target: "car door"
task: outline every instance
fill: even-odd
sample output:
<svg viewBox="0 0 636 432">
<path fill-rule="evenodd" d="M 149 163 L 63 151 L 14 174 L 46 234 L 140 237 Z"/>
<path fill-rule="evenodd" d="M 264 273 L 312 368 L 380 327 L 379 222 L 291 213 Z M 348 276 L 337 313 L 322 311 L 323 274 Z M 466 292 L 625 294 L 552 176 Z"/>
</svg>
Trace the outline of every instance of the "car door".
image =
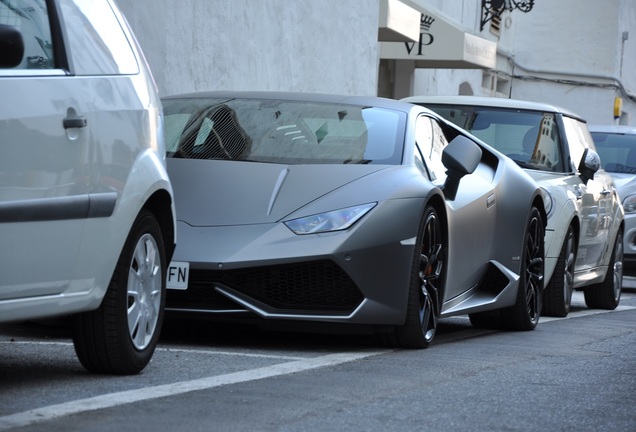
<svg viewBox="0 0 636 432">
<path fill-rule="evenodd" d="M 470 287 L 476 286 L 482 273 L 484 264 L 490 258 L 494 238 L 496 216 L 494 203 L 496 198 L 493 185 L 478 167 L 475 172 L 464 177 L 460 182 L 455 200 L 447 200 L 449 232 L 446 291 L 444 298 L 449 299 L 461 294 Z M 448 137 L 437 119 L 422 115 L 416 123 L 416 146 L 420 153 L 416 157 L 416 165 L 425 166 L 430 179 L 435 185 L 442 187 L 446 178 L 446 168 L 442 163 L 442 152 L 452 137 Z M 480 252 L 480 259 L 475 259 L 476 247 Z"/>
<path fill-rule="evenodd" d="M 17 67 L 0 69 L 0 147 L 2 154 L 0 160 L 0 261 L 2 268 L 0 280 L 0 300 L 7 299 L 40 296 L 62 292 L 70 286 L 84 221 L 80 216 L 86 213 L 88 202 L 86 178 L 88 157 L 87 138 L 82 132 L 83 123 L 77 101 L 86 98 L 71 83 L 58 56 L 59 41 L 51 30 L 50 23 L 57 15 L 47 8 L 53 3 L 41 1 L 16 0 L 11 2 L 0 2 L 0 23 L 17 28 L 21 33 L 25 50 L 21 63 Z"/>
<path fill-rule="evenodd" d="M 106 233 L 120 229 L 111 218 L 135 160 L 146 145 L 140 125 L 147 123 L 146 110 L 150 103 L 151 89 L 135 88 L 149 83 L 135 79 L 139 74 L 139 64 L 113 10 L 108 3 L 88 0 L 16 0 L 0 3 L 2 23 L 17 28 L 23 37 L 25 53 L 18 67 L 0 69 L 0 127 L 3 155 L 0 161 L 0 242 L 11 246 L 2 250 L 0 260 L 4 266 L 0 292 L 0 299 L 18 298 L 88 291 L 94 283 L 95 268 L 110 237 Z M 130 95 L 146 95 L 148 100 L 132 99 Z"/>
<path fill-rule="evenodd" d="M 615 196 L 612 178 L 602 169 L 595 173 L 594 177 L 585 183 L 579 175 L 570 176 L 567 182 L 571 185 L 577 200 L 581 222 L 580 231 L 580 241 L 575 268 L 576 272 L 586 271 L 597 267 L 601 265 L 607 252 L 611 247 L 613 240 L 609 238 L 614 213 L 613 209 Z M 563 117 L 564 128 L 573 171 L 578 172 L 579 165 L 586 149 L 594 149 L 593 142 L 585 124 L 578 119 Z"/>
</svg>

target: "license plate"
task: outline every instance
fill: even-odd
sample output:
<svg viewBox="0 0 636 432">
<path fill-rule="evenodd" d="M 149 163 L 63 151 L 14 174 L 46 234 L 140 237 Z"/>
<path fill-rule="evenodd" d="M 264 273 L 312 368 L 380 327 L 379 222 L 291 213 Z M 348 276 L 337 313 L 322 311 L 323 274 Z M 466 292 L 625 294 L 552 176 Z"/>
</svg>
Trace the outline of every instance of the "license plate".
<svg viewBox="0 0 636 432">
<path fill-rule="evenodd" d="M 166 289 L 186 290 L 188 288 L 189 268 L 189 262 L 184 262 L 172 261 L 169 266 L 167 272 Z"/>
</svg>

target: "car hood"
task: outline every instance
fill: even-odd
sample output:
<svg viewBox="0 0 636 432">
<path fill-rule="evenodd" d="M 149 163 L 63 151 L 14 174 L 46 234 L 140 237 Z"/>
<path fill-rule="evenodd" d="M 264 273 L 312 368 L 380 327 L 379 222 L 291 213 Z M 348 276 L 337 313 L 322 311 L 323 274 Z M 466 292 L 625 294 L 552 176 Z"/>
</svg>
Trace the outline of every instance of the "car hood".
<svg viewBox="0 0 636 432">
<path fill-rule="evenodd" d="M 291 165 L 215 160 L 202 160 L 167 158 L 167 167 L 174 191 L 177 219 L 192 226 L 219 226 L 256 224 L 277 222 L 302 207 L 342 186 L 386 167 L 379 165 Z"/>
<path fill-rule="evenodd" d="M 618 173 L 609 173 L 613 179 L 618 192 L 621 199 L 626 197 L 631 194 L 636 193 L 636 175 L 632 174 Z"/>
<path fill-rule="evenodd" d="M 535 181 L 539 183 L 544 182 L 551 182 L 559 179 L 566 175 L 562 173 L 556 173 L 545 171 L 529 169 L 524 169 Z"/>
</svg>

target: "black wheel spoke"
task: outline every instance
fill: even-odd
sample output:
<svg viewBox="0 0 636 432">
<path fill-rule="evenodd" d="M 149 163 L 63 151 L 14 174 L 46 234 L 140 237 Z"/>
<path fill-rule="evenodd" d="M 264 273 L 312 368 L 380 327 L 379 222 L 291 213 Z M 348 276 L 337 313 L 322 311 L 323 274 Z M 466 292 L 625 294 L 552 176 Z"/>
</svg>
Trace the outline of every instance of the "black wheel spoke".
<svg viewBox="0 0 636 432">
<path fill-rule="evenodd" d="M 436 330 L 439 312 L 438 302 L 439 286 L 443 269 L 443 246 L 441 242 L 442 237 L 439 222 L 434 214 L 429 214 L 424 230 L 424 235 L 421 248 L 419 275 L 420 286 L 419 317 L 422 331 L 424 338 L 428 340 L 432 339 Z"/>
<path fill-rule="evenodd" d="M 395 341 L 399 346 L 415 348 L 427 348 L 435 337 L 440 311 L 441 300 L 445 281 L 446 257 L 446 236 L 444 232 L 443 221 L 439 219 L 435 207 L 428 205 L 424 210 L 418 232 L 415 250 L 413 254 L 405 324 L 396 328 L 394 333 Z M 388 336 L 389 341 L 392 336 Z"/>
<path fill-rule="evenodd" d="M 501 310 L 501 326 L 508 329 L 525 331 L 534 329 L 538 323 L 543 303 L 544 277 L 544 224 L 539 208 L 532 207 L 529 215 L 525 234 L 521 248 L 522 255 L 519 270 L 519 281 L 515 304 L 510 307 Z M 482 321 L 474 317 L 477 322 Z"/>
</svg>

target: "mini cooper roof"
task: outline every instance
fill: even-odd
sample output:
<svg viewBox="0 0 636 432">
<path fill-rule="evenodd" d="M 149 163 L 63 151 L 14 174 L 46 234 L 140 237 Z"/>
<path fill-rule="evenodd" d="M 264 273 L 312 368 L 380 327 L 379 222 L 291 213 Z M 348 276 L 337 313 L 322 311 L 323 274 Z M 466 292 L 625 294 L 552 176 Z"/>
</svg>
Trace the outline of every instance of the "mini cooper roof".
<svg viewBox="0 0 636 432">
<path fill-rule="evenodd" d="M 526 110 L 531 110 L 557 113 L 586 122 L 581 116 L 569 110 L 555 105 L 544 103 L 523 100 L 493 97 L 471 96 L 411 96 L 400 100 L 406 102 L 420 104 L 435 104 L 481 106 L 497 108 L 504 108 Z"/>
</svg>

